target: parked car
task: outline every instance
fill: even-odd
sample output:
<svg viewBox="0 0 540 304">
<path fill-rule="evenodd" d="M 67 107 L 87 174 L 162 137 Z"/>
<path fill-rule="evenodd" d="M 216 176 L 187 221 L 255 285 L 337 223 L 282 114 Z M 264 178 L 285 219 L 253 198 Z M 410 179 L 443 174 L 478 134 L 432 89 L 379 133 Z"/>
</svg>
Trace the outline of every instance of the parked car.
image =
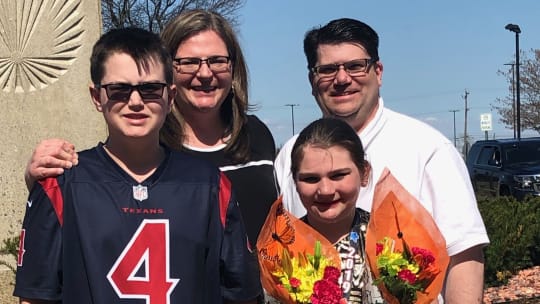
<svg viewBox="0 0 540 304">
<path fill-rule="evenodd" d="M 518 199 L 522 199 L 527 195 L 540 196 L 540 137 L 532 138 L 485 140 L 478 141 L 473 144 L 466 159 L 467 166 L 475 192 L 479 195 L 502 196 L 513 196 Z"/>
</svg>

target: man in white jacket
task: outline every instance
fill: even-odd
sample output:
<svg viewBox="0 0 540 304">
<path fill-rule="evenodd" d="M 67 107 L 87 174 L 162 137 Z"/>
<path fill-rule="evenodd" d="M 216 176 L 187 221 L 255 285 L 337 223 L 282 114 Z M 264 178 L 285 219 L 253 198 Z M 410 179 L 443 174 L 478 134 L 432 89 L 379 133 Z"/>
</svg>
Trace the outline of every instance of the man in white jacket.
<svg viewBox="0 0 540 304">
<path fill-rule="evenodd" d="M 372 166 L 371 183 L 366 187 L 361 189 L 356 206 L 370 212 L 374 191 L 374 187 L 384 168 L 388 168 L 400 183 L 430 212 L 446 240 L 450 263 L 445 284 L 444 297 L 445 303 L 482 303 L 484 262 L 482 249 L 489 241 L 482 219 L 478 210 L 476 200 L 464 162 L 452 143 L 435 129 L 419 121 L 385 108 L 378 91 L 382 83 L 383 65 L 378 56 L 378 35 L 371 27 L 355 19 L 337 19 L 322 27 L 313 29 L 306 34 L 303 47 L 307 58 L 312 93 L 325 117 L 335 117 L 345 120 L 356 130 L 364 145 L 368 160 Z M 303 216 L 305 211 L 296 191 L 290 169 L 290 153 L 296 137 L 292 137 L 282 148 L 275 162 L 277 176 L 281 189 L 285 206 L 297 216 Z"/>
</svg>

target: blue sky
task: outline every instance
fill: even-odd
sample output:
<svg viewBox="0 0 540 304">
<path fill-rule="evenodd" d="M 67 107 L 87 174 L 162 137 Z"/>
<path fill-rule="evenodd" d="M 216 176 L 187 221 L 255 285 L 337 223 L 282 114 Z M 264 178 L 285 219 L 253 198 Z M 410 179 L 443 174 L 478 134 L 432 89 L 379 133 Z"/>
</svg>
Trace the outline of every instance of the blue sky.
<svg viewBox="0 0 540 304">
<path fill-rule="evenodd" d="M 488 132 L 490 137 L 513 137 L 513 131 L 499 124 L 496 112 L 490 109 L 497 97 L 507 97 L 509 84 L 504 77 L 497 74 L 497 70 L 510 69 L 503 64 L 515 61 L 515 34 L 504 29 L 507 23 L 518 24 L 522 31 L 520 35 L 520 49 L 527 50 L 540 48 L 540 0 L 491 1 L 487 0 L 420 1 L 380 0 L 376 1 L 344 0 L 325 1 L 317 0 L 248 0 L 240 12 L 240 40 L 247 59 L 250 75 L 250 102 L 259 106 L 254 113 L 266 123 L 272 132 L 279 147 L 292 135 L 291 108 L 285 104 L 299 104 L 294 109 L 295 133 L 322 115 L 312 96 L 307 77 L 306 61 L 303 54 L 302 43 L 305 32 L 313 27 L 341 17 L 355 18 L 366 22 L 378 32 L 380 39 L 379 55 L 384 66 L 383 83 L 381 93 L 387 107 L 425 121 L 453 140 L 453 113 L 449 110 L 456 110 L 456 132 L 458 137 L 463 135 L 464 125 L 464 91 L 468 90 L 468 133 L 476 139 L 482 139 L 485 133 L 480 130 L 480 113 L 491 113 L 493 118 L 493 131 Z M 522 131 L 522 137 L 537 135 L 529 131 Z"/>
</svg>

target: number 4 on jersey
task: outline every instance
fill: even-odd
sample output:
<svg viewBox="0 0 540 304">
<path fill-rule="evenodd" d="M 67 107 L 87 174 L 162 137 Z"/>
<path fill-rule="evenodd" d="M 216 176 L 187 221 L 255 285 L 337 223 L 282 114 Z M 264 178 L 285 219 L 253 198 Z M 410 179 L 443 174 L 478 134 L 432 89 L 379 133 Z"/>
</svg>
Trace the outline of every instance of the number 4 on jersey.
<svg viewBox="0 0 540 304">
<path fill-rule="evenodd" d="M 109 272 L 107 276 L 111 284 L 120 298 L 145 299 L 147 304 L 170 304 L 170 295 L 180 279 L 171 279 L 169 271 L 169 224 L 168 220 L 153 220 L 145 219 L 141 224 Z M 141 269 L 144 274 L 137 276 Z"/>
</svg>

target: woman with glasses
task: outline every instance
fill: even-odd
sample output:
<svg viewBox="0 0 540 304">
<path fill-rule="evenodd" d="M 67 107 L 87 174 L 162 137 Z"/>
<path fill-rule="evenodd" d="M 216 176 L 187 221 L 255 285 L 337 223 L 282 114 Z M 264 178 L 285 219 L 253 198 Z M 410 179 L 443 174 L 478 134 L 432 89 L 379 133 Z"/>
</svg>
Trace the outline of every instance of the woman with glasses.
<svg viewBox="0 0 540 304">
<path fill-rule="evenodd" d="M 161 37 L 173 60 L 175 82 L 177 89 L 173 110 L 168 116 L 160 134 L 162 143 L 174 149 L 183 150 L 210 161 L 219 167 L 227 176 L 234 186 L 250 242 L 253 246 L 272 202 L 277 198 L 278 193 L 273 172 L 273 160 L 275 156 L 275 143 L 269 130 L 255 115 L 246 115 L 249 108 L 247 67 L 237 38 L 230 24 L 219 14 L 202 10 L 193 10 L 181 14 L 171 21 L 161 33 Z M 73 145 L 62 140 L 53 139 L 44 141 L 36 148 L 27 167 L 25 178 L 30 188 L 36 179 L 62 173 L 63 169 L 77 163 Z M 139 86 L 136 91 L 140 94 L 144 88 Z M 179 172 L 179 174 L 189 174 L 189 172 Z"/>
</svg>

